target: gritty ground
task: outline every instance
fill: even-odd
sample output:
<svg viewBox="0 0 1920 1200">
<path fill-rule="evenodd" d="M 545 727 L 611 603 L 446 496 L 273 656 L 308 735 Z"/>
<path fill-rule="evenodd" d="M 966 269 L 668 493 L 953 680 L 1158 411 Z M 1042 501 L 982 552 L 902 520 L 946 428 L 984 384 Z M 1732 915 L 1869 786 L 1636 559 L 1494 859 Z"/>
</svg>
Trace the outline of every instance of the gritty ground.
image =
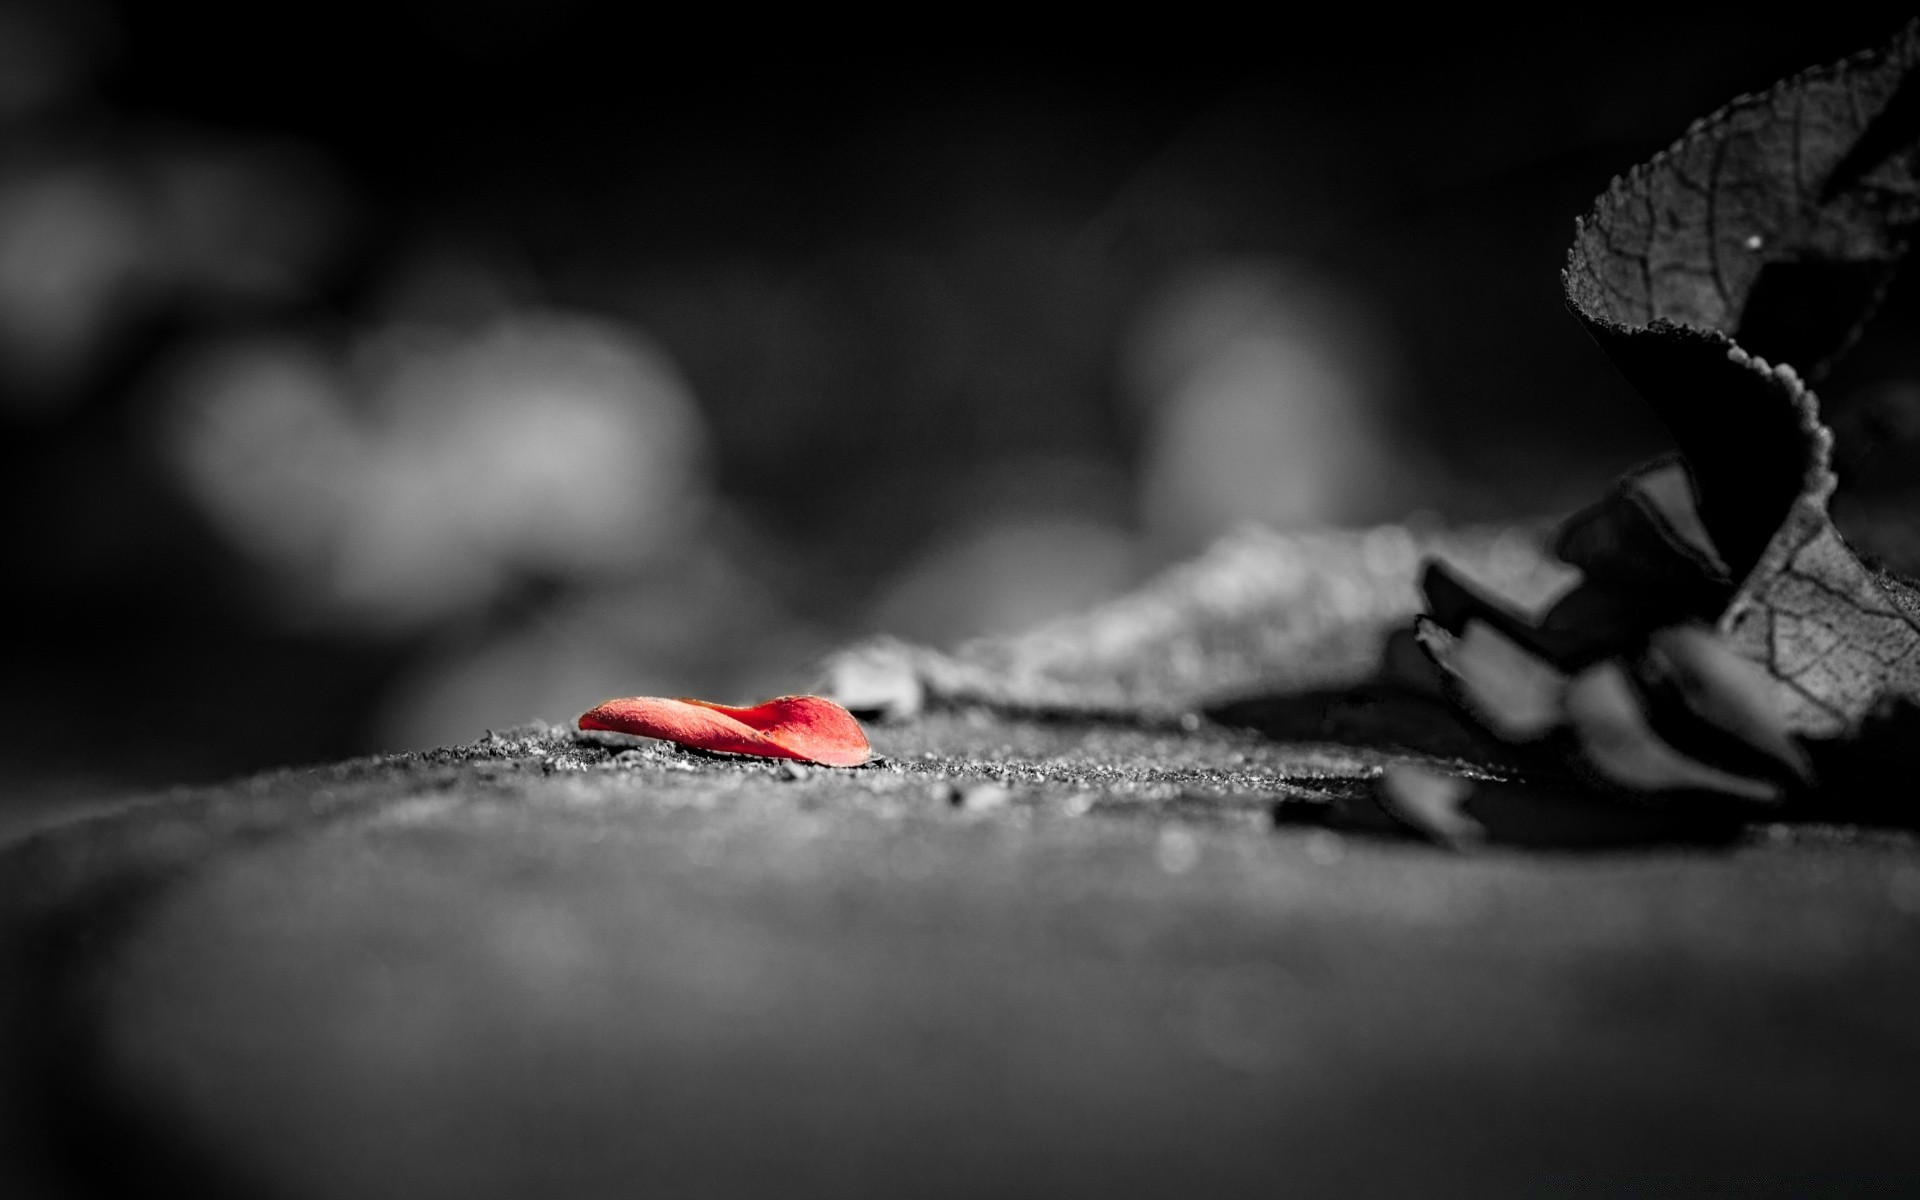
<svg viewBox="0 0 1920 1200">
<path fill-rule="evenodd" d="M 200 1196 L 468 1196 L 1484 1193 L 1552 1181 L 1628 1185 L 1713 1171 L 1794 1192 L 1816 1183 L 1919 1187 L 1920 846 L 1910 834 L 1756 825 L 1730 847 L 1581 854 L 1498 851 L 1463 857 L 1403 838 L 1336 832 L 1297 819 L 1362 790 L 1389 753 L 1216 726 L 1029 719 L 970 709 L 874 728 L 878 766 L 838 772 L 707 756 L 655 744 L 623 751 L 536 729 L 432 754 L 273 773 L 227 787 L 170 793 L 17 834 L 0 850 L 7 1195 L 151 1193 L 171 1184 Z"/>
</svg>

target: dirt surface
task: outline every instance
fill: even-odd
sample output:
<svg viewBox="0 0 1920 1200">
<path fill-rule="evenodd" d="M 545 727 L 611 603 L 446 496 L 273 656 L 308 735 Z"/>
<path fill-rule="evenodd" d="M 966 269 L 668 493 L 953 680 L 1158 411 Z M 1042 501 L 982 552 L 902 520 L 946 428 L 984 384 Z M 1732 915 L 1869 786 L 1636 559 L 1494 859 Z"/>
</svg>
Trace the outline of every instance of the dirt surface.
<svg viewBox="0 0 1920 1200">
<path fill-rule="evenodd" d="M 973 709 L 873 729 L 880 765 L 836 772 L 705 756 L 656 744 L 623 752 L 533 730 L 451 751 L 274 773 L 225 787 L 160 795 L 15 837 L 0 850 L 4 953 L 6 1195 L 117 1194 L 179 1184 L 194 1194 L 335 1197 L 725 1195 L 1472 1193 L 1546 1181 L 1633 1182 L 1709 1170 L 1801 1191 L 1810 1181 L 1920 1184 L 1914 1083 L 1920 1070 L 1920 846 L 1909 834 L 1756 826 L 1732 847 L 1587 854 L 1451 853 L 1413 841 L 1294 823 L 1362 790 L 1390 753 L 1219 727 L 1023 719 Z"/>
</svg>

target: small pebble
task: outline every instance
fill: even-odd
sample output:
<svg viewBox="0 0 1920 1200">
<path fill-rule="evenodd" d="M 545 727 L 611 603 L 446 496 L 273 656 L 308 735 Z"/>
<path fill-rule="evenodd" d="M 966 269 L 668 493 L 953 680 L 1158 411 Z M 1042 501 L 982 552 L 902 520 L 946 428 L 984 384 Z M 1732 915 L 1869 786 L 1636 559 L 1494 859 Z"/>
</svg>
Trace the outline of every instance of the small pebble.
<svg viewBox="0 0 1920 1200">
<path fill-rule="evenodd" d="M 781 779 L 791 781 L 800 781 L 806 779 L 810 773 L 806 766 L 791 761 L 782 763 L 778 773 Z"/>
</svg>

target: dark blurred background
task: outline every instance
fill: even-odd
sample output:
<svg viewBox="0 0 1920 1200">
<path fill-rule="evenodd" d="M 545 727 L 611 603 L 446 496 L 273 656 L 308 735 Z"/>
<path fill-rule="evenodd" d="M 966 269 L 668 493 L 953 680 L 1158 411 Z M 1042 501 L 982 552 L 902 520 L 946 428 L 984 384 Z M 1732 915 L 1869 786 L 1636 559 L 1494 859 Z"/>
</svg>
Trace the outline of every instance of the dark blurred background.
<svg viewBox="0 0 1920 1200">
<path fill-rule="evenodd" d="M 0 782 L 18 804 L 470 737 L 534 717 L 560 720 L 611 694 L 687 694 L 743 700 L 801 687 L 822 651 L 874 631 L 939 643 L 1025 627 L 1116 593 L 1238 523 L 1352 525 L 1424 513 L 1455 522 L 1565 511 L 1663 443 L 1660 432 L 1562 309 L 1557 275 L 1577 216 L 1609 181 L 1735 94 L 1883 39 L 1903 17 L 1893 6 L 1815 6 L 1785 19 L 1588 7 L 1524 28 L 1354 20 L 1256 31 L 1192 9 L 1066 32 L 973 11 L 921 12 L 890 26 L 758 25 L 743 13 L 676 25 L 617 4 L 515 0 L 220 6 L 4 1 L 0 13 L 0 479 L 10 520 Z M 1842 392 L 1873 397 L 1920 380 L 1907 340 L 1877 333 Z M 1920 442 L 1896 417 L 1914 404 L 1860 404 L 1873 446 Z M 1910 479 L 1884 455 L 1855 473 Z"/>
</svg>

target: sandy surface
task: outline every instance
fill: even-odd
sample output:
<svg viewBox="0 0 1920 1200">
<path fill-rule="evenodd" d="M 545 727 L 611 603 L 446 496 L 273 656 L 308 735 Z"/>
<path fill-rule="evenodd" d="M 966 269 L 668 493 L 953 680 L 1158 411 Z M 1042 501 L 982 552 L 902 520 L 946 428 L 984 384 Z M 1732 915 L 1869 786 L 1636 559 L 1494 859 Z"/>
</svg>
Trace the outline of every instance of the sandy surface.
<svg viewBox="0 0 1920 1200">
<path fill-rule="evenodd" d="M 1010 720 L 975 711 L 876 729 L 880 767 L 807 772 L 656 747 L 622 753 L 537 733 L 431 755 L 270 774 L 225 788 L 179 792 L 14 839 L 0 853 L 7 1067 L 8 1194 L 113 1194 L 183 1184 L 197 1194 L 325 1197 L 726 1195 L 1473 1193 L 1531 1183 L 1716 1171 L 1803 1188 L 1812 1174 L 1919 1183 L 1920 844 L 1905 834 L 1758 826 L 1733 847 L 1585 855 L 1496 852 L 1476 855 L 1274 821 L 1361 788 L 1386 755 L 1220 729 Z"/>
</svg>

